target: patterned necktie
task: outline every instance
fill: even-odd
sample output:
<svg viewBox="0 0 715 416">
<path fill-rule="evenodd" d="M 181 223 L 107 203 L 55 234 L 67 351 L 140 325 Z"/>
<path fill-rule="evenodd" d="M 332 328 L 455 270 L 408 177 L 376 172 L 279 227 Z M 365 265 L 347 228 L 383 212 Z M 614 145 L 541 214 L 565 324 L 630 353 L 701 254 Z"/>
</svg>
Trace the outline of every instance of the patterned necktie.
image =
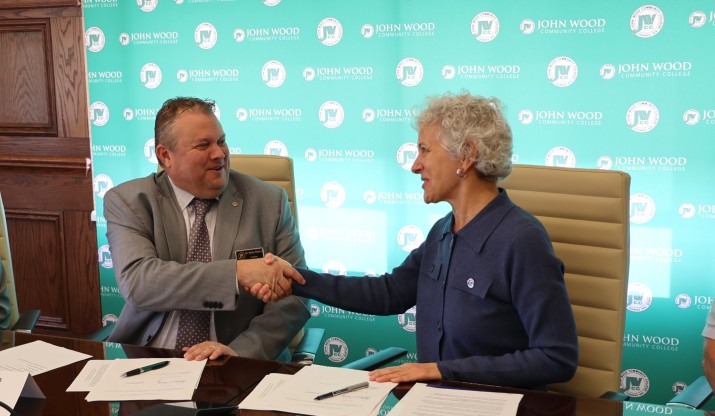
<svg viewBox="0 0 715 416">
<path fill-rule="evenodd" d="M 210 240 L 207 226 L 205 220 L 205 216 L 214 200 L 206 200 L 194 198 L 191 203 L 194 207 L 195 213 L 195 218 L 189 234 L 187 261 L 211 262 L 211 251 Z M 197 344 L 209 340 L 211 312 L 207 311 L 181 310 L 178 330 L 176 340 L 175 348 L 179 349 Z"/>
</svg>

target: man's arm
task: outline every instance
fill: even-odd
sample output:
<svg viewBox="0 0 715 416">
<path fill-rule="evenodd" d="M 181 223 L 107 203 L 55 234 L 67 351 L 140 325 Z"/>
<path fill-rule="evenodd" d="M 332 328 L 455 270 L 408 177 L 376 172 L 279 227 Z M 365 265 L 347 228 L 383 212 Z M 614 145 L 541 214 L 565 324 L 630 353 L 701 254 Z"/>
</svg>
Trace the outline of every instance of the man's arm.
<svg viewBox="0 0 715 416">
<path fill-rule="evenodd" d="M 706 377 L 712 389 L 715 390 L 715 339 L 709 338 L 705 338 L 704 352 L 703 361 L 703 370 Z"/>
</svg>

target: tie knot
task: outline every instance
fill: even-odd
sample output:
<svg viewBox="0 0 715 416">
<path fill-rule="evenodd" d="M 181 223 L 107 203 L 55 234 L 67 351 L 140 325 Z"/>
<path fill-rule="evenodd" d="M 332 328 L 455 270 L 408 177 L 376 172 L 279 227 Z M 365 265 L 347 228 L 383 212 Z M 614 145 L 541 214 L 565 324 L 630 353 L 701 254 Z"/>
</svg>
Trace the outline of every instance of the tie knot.
<svg viewBox="0 0 715 416">
<path fill-rule="evenodd" d="M 196 217 L 201 217 L 205 216 L 207 211 L 209 210 L 211 206 L 215 201 L 214 199 L 202 199 L 194 198 L 191 203 L 194 205 L 195 213 Z"/>
</svg>

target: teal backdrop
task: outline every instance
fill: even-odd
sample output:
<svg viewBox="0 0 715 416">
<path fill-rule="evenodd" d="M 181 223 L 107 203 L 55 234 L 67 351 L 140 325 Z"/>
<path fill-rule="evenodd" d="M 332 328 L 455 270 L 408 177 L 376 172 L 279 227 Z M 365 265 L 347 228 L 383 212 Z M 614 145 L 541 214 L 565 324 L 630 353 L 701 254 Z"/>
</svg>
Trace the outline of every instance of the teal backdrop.
<svg viewBox="0 0 715 416">
<path fill-rule="evenodd" d="M 124 302 L 115 285 L 102 208 L 104 192 L 112 186 L 157 171 L 152 122 L 159 107 L 168 98 L 180 95 L 214 99 L 232 153 L 288 155 L 295 161 L 299 227 L 311 269 L 354 275 L 378 275 L 401 263 L 408 252 L 420 244 L 432 224 L 450 209 L 446 204 L 424 205 L 418 178 L 409 171 L 416 154 L 413 115 L 427 96 L 464 90 L 502 100 L 515 137 L 514 163 L 623 170 L 631 175 L 631 260 L 622 385 L 633 401 L 663 403 L 701 373 L 702 328 L 715 291 L 715 186 L 715 53 L 715 3 L 695 0 L 648 2 L 629 0 L 596 2 L 419 0 L 386 1 L 238 0 L 83 0 L 101 285 L 104 321 L 116 320 Z M 398 316 L 379 317 L 354 313 L 312 302 L 310 325 L 328 329 L 317 363 L 337 366 L 394 344 L 411 351 L 404 361 L 416 361 L 414 331 L 418 316 L 414 308 Z"/>
</svg>

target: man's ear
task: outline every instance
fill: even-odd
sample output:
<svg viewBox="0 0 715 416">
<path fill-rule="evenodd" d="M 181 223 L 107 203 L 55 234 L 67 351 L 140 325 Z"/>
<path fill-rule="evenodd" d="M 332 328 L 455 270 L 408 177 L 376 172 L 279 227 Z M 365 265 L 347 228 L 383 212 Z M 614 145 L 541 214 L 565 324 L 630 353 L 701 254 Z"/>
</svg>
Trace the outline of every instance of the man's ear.
<svg viewBox="0 0 715 416">
<path fill-rule="evenodd" d="M 155 147 L 155 152 L 159 161 L 160 166 L 166 167 L 171 165 L 171 155 L 167 148 L 164 144 L 160 144 Z"/>
</svg>

